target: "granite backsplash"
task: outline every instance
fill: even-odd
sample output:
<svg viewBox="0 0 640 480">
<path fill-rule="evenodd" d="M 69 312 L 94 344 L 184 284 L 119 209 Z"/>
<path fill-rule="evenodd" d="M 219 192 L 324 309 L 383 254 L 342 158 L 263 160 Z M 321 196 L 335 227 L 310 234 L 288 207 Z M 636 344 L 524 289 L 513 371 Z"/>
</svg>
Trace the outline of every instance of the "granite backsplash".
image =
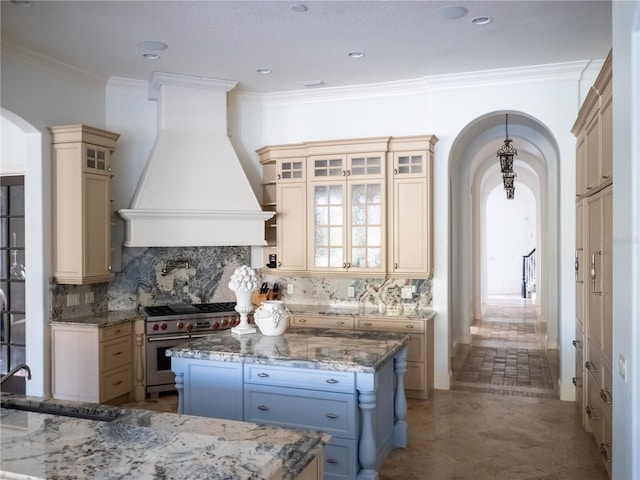
<svg viewBox="0 0 640 480">
<path fill-rule="evenodd" d="M 234 294 L 227 287 L 230 277 L 238 266 L 250 263 L 251 254 L 250 247 L 150 247 L 146 248 L 122 248 L 122 269 L 112 282 L 80 286 L 62 285 L 52 282 L 51 288 L 52 302 L 51 318 L 55 320 L 111 310 L 134 310 L 140 306 L 185 303 L 202 303 L 235 301 Z M 271 286 L 276 282 L 280 287 L 280 299 L 290 303 L 312 305 L 318 304 L 327 305 L 377 307 L 382 303 L 387 308 L 426 308 L 432 306 L 432 279 L 377 279 L 307 276 L 280 276 L 266 268 L 257 271 L 261 283 L 266 282 Z M 401 292 L 403 286 L 413 286 L 413 295 L 411 299 L 402 299 Z M 66 305 L 69 294 L 78 294 L 79 305 Z M 179 266 L 163 272 L 172 261 Z M 287 285 L 291 285 L 293 293 L 287 294 Z M 353 287 L 353 297 L 349 295 L 349 287 Z"/>
</svg>

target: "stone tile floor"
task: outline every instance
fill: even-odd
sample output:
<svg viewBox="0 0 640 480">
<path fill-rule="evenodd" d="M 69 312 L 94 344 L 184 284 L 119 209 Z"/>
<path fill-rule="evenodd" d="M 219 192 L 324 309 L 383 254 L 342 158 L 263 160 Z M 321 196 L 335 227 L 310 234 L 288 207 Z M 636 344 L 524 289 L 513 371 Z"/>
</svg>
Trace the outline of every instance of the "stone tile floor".
<svg viewBox="0 0 640 480">
<path fill-rule="evenodd" d="M 483 318 L 472 325 L 472 344 L 459 349 L 452 363 L 453 379 L 452 390 L 436 390 L 431 400 L 408 400 L 409 446 L 405 449 L 394 449 L 380 471 L 381 480 L 608 480 L 593 436 L 583 430 L 573 402 L 559 401 L 556 387 L 558 367 L 557 351 L 550 351 L 544 356 L 544 325 L 538 323 L 536 312 L 530 301 L 523 301 L 517 298 L 496 298 L 483 311 Z M 176 394 L 163 394 L 159 398 L 128 405 L 160 411 L 176 412 L 177 406 Z"/>
</svg>

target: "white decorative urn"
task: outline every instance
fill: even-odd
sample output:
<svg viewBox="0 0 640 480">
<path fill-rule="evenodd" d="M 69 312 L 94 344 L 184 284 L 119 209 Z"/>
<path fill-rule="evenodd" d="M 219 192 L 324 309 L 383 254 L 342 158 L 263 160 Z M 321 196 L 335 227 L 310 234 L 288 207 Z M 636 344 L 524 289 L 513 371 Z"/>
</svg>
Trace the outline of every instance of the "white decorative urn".
<svg viewBox="0 0 640 480">
<path fill-rule="evenodd" d="M 283 334 L 287 329 L 289 322 L 289 312 L 284 306 L 284 301 L 272 300 L 263 302 L 256 310 L 253 316 L 254 322 L 258 327 L 263 335 L 268 336 L 278 336 Z"/>
<path fill-rule="evenodd" d="M 241 320 L 239 324 L 231 329 L 232 333 L 241 334 L 256 333 L 256 328 L 248 324 L 248 315 L 253 309 L 252 298 L 252 294 L 258 287 L 258 282 L 254 270 L 247 266 L 243 265 L 235 270 L 228 285 L 229 289 L 235 293 L 237 303 L 235 309 L 240 314 Z"/>
</svg>

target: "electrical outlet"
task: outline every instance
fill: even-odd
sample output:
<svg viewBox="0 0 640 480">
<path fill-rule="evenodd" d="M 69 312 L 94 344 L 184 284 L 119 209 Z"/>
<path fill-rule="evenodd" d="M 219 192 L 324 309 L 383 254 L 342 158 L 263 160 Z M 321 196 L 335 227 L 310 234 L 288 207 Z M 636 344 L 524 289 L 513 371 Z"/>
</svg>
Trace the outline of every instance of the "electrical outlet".
<svg viewBox="0 0 640 480">
<path fill-rule="evenodd" d="M 355 288 L 353 286 L 349 286 L 348 289 L 348 297 L 350 298 L 354 298 L 355 296 Z"/>
<path fill-rule="evenodd" d="M 413 290 L 411 286 L 406 286 L 402 287 L 401 295 L 402 299 L 412 299 L 413 294 Z"/>
<path fill-rule="evenodd" d="M 92 304 L 94 301 L 94 292 L 90 291 L 85 293 L 85 304 Z"/>
<path fill-rule="evenodd" d="M 292 293 L 293 295 L 294 287 L 293 289 L 293 284 L 287 284 L 287 294 L 291 295 Z"/>
<path fill-rule="evenodd" d="M 80 295 L 76 293 L 77 294 L 68 294 L 67 297 L 67 306 L 78 306 L 80 302 Z"/>
</svg>

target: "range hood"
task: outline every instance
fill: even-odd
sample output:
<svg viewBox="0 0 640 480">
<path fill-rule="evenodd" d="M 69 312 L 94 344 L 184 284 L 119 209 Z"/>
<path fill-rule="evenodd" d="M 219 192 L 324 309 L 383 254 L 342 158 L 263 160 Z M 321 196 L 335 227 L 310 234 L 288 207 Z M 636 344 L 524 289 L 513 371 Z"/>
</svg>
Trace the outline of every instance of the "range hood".
<svg viewBox="0 0 640 480">
<path fill-rule="evenodd" d="M 134 247 L 186 246 L 232 246 L 265 245 L 264 222 L 273 216 L 273 212 L 263 212 L 227 135 L 227 93 L 238 83 L 233 81 L 155 72 L 149 82 L 149 99 L 157 101 L 158 120 L 156 140 L 141 176 L 129 208 L 117 212 L 125 221 L 125 246 Z"/>
</svg>

